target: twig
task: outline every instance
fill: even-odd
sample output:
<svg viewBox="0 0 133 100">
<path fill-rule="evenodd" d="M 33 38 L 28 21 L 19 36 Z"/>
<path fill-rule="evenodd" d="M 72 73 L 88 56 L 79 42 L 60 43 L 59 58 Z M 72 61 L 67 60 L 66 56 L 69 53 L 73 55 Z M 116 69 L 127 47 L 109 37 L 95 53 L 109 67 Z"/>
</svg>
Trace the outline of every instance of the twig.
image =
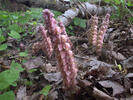
<svg viewBox="0 0 133 100">
<path fill-rule="evenodd" d="M 95 98 L 97 99 L 95 100 L 113 100 L 113 97 L 110 96 L 105 93 L 106 92 L 101 91 L 95 87 L 92 86 L 92 83 L 86 80 L 82 80 L 78 79 L 78 85 L 82 88 L 80 89 L 84 89 L 87 93 Z"/>
</svg>

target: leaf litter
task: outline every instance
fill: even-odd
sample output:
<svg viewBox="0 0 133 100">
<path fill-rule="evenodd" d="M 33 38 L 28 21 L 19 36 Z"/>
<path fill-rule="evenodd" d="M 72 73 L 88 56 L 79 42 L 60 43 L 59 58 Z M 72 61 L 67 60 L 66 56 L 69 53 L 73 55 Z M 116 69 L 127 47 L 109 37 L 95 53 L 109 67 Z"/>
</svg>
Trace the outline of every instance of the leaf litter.
<svg viewBox="0 0 133 100">
<path fill-rule="evenodd" d="M 6 69 L 10 69 L 11 60 L 15 60 L 23 65 L 21 66 L 27 70 L 21 72 L 20 77 L 18 81 L 17 87 L 11 86 L 12 90 L 16 93 L 16 100 L 38 100 L 42 98 L 40 92 L 44 87 L 50 84 L 52 86 L 47 96 L 43 97 L 43 99 L 54 100 L 76 100 L 72 98 L 77 98 L 77 100 L 132 100 L 133 98 L 133 69 L 133 29 L 131 25 L 125 26 L 125 23 L 121 22 L 119 24 L 115 24 L 115 22 L 112 22 L 109 29 L 107 31 L 104 42 L 105 42 L 101 56 L 96 55 L 92 48 L 87 41 L 86 37 L 80 37 L 86 32 L 81 31 L 75 27 L 75 36 L 69 36 L 73 43 L 73 50 L 75 53 L 75 57 L 79 70 L 77 79 L 78 81 L 77 85 L 79 89 L 78 93 L 73 93 L 73 95 L 66 93 L 63 87 L 61 75 L 57 68 L 56 60 L 55 60 L 54 56 L 50 59 L 46 58 L 45 54 L 40 50 L 38 54 L 33 54 L 31 51 L 31 46 L 36 40 L 36 36 L 40 40 L 40 34 L 35 34 L 32 38 L 29 34 L 23 41 L 19 42 L 12 38 L 8 38 L 7 43 L 10 48 L 9 51 L 3 52 L 0 51 L 1 56 L 0 59 L 0 72 Z M 28 50 L 28 56 L 21 57 L 20 56 L 18 60 L 18 50 L 15 49 L 19 47 L 21 52 Z M 116 66 L 116 62 L 122 66 L 121 71 Z M 23 63 L 24 58 L 27 61 Z M 29 70 L 32 70 L 31 72 L 29 74 Z M 36 69 L 35 71 L 31 69 Z"/>
</svg>

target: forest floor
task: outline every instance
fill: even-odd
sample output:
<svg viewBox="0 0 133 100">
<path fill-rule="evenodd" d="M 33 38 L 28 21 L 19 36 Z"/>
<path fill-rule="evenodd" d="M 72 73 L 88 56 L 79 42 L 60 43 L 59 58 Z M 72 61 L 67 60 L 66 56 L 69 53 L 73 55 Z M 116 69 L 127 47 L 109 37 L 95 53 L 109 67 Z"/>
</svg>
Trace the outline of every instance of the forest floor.
<svg viewBox="0 0 133 100">
<path fill-rule="evenodd" d="M 74 36 L 69 36 L 73 44 L 72 50 L 73 50 L 76 63 L 78 68 L 77 85 L 81 89 L 76 93 L 70 93 L 69 91 L 64 89 L 61 74 L 58 69 L 57 63 L 55 57 L 54 53 L 50 59 L 46 57 L 45 53 L 40 50 L 38 53 L 34 54 L 32 51 L 32 47 L 33 43 L 37 42 L 37 41 L 42 39 L 40 33 L 29 35 L 25 37 L 19 42 L 12 38 L 8 38 L 7 42 L 10 47 L 7 51 L 0 51 L 0 70 L 1 72 L 10 68 L 11 61 L 14 60 L 22 65 L 25 70 L 20 73 L 20 77 L 17 81 L 17 86 L 10 86 L 10 89 L 13 90 L 16 95 L 16 100 L 114 100 L 112 99 L 119 100 L 133 100 L 133 25 L 126 21 L 121 20 L 115 21 L 111 20 L 109 26 L 105 35 L 103 48 L 101 54 L 99 55 L 95 53 L 94 47 L 89 44 L 86 33 L 87 29 L 83 29 L 75 25 L 73 30 Z M 22 52 L 26 50 L 29 55 L 23 57 L 18 55 L 20 51 Z M 40 93 L 43 88 L 45 92 L 50 92 L 45 96 Z M 46 88 L 50 88 L 49 91 L 44 89 Z"/>
</svg>

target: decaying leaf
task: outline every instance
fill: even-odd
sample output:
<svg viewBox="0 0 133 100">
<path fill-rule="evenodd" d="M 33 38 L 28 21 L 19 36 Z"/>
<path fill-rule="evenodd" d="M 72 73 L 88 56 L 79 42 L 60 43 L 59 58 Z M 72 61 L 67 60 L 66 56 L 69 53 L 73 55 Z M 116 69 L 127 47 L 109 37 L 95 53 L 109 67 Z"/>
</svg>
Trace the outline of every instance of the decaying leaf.
<svg viewBox="0 0 133 100">
<path fill-rule="evenodd" d="M 26 87 L 22 86 L 18 89 L 17 96 L 16 100 L 25 100 L 27 95 L 26 91 Z"/>
<path fill-rule="evenodd" d="M 85 64 L 91 67 L 91 69 L 89 71 L 90 74 L 95 77 L 100 77 L 98 78 L 103 77 L 110 77 L 114 74 L 116 73 L 112 70 L 112 66 L 114 65 L 107 64 L 107 63 L 96 60 L 93 60 L 88 62 Z"/>
<path fill-rule="evenodd" d="M 28 69 L 37 68 L 41 66 L 43 66 L 43 62 L 41 58 L 40 57 L 36 57 L 38 58 L 28 60 L 25 64 L 24 62 L 24 66 Z"/>
<path fill-rule="evenodd" d="M 108 88 L 112 88 L 113 90 L 113 96 L 118 95 L 116 94 L 120 94 L 125 91 L 124 87 L 118 83 L 113 81 L 107 80 L 105 81 L 99 81 L 99 85 L 100 83 L 103 87 Z"/>
<path fill-rule="evenodd" d="M 61 73 L 59 72 L 55 73 L 45 73 L 44 75 L 45 79 L 49 81 L 50 82 L 56 82 L 60 80 L 61 78 Z"/>
<path fill-rule="evenodd" d="M 130 69 L 128 68 L 133 68 L 133 56 L 131 56 L 131 57 L 125 60 L 120 62 L 124 68 Z"/>
</svg>

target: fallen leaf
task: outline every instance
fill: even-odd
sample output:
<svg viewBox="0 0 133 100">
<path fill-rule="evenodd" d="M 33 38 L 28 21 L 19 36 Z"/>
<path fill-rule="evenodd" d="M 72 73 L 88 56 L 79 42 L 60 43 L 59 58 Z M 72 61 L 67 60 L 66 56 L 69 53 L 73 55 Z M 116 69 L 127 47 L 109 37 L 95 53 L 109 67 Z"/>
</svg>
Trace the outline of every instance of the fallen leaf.
<svg viewBox="0 0 133 100">
<path fill-rule="evenodd" d="M 26 87 L 22 86 L 18 89 L 17 96 L 16 100 L 26 100 L 23 98 L 25 98 L 27 94 L 26 93 Z"/>
<path fill-rule="evenodd" d="M 50 92 L 48 95 L 48 100 L 57 100 L 58 96 L 58 92 L 56 91 L 52 91 L 54 92 Z"/>
<path fill-rule="evenodd" d="M 115 73 L 112 69 L 113 65 L 108 64 L 104 62 L 96 60 L 93 60 L 88 62 L 87 61 L 86 66 L 90 66 L 91 68 L 89 71 L 89 72 L 92 76 L 101 78 L 104 77 L 113 77 L 111 76 L 115 74 Z"/>
<path fill-rule="evenodd" d="M 50 82 L 56 82 L 60 80 L 61 78 L 61 73 L 59 72 L 55 73 L 45 73 L 44 75 L 45 79 L 49 81 Z"/>
<path fill-rule="evenodd" d="M 24 65 L 28 70 L 33 68 L 37 68 L 41 66 L 43 66 L 43 62 L 41 58 L 40 57 L 36 57 L 38 58 L 28 60 L 25 64 L 24 62 Z"/>
<path fill-rule="evenodd" d="M 115 96 L 115 95 L 123 93 L 125 90 L 123 86 L 116 82 L 108 80 L 104 81 L 99 81 L 99 85 L 100 83 L 103 87 L 108 88 L 112 88 L 113 90 L 113 96 Z"/>
<path fill-rule="evenodd" d="M 124 69 L 128 68 L 127 69 L 132 68 L 133 68 L 133 56 L 129 57 L 129 58 L 125 60 L 120 62 L 122 64 L 123 68 L 126 68 Z"/>
</svg>

